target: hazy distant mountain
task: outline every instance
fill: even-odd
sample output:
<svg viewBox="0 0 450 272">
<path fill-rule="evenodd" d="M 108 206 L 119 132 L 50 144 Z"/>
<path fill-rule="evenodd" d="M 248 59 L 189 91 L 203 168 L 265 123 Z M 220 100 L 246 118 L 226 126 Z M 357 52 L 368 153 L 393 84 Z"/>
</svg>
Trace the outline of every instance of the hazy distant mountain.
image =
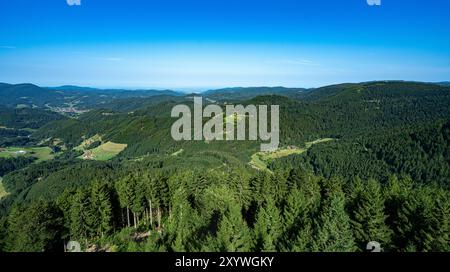
<svg viewBox="0 0 450 272">
<path fill-rule="evenodd" d="M 2 83 L 0 86 L 0 97 L 2 97 L 0 104 L 9 107 L 18 107 L 22 106 L 24 107 L 43 106 L 47 103 L 51 102 L 62 101 L 64 100 L 64 95 L 56 90 L 50 90 L 42 88 L 32 84 L 10 84 Z"/>
<path fill-rule="evenodd" d="M 215 100 L 222 100 L 220 101 L 229 100 L 242 100 L 254 98 L 254 97 L 264 95 L 280 95 L 294 97 L 301 93 L 306 91 L 308 89 L 300 88 L 296 88 L 274 87 L 236 87 L 232 88 L 227 88 L 211 90 L 202 93 L 202 95 L 210 99 Z"/>
<path fill-rule="evenodd" d="M 122 98 L 144 98 L 163 95 L 168 96 L 182 96 L 182 93 L 169 90 L 137 90 L 111 89 L 105 90 L 85 87 L 71 86 L 65 86 L 50 88 L 41 87 L 31 84 L 12 84 L 0 83 L 0 97 L 1 95 L 0 105 L 11 107 L 76 107 L 81 109 L 85 109 L 101 105 L 110 103 L 114 100 Z"/>
<path fill-rule="evenodd" d="M 138 96 L 146 97 L 160 95 L 166 95 L 179 96 L 183 95 L 182 93 L 170 90 L 155 90 L 151 89 L 147 90 L 141 89 L 134 90 L 128 89 L 103 89 L 87 87 L 83 87 L 71 85 L 64 85 L 66 86 L 54 87 L 48 87 L 47 89 L 63 91 L 70 92 L 88 92 L 92 93 L 108 95 L 113 94 L 119 98 L 130 97 L 140 97 Z"/>
<path fill-rule="evenodd" d="M 309 90 L 300 94 L 298 98 L 305 101 L 337 101 L 351 101 L 358 100 L 365 96 L 390 98 L 399 97 L 414 97 L 418 98 L 423 97 L 442 95 L 448 98 L 450 94 L 450 88 L 443 85 L 437 85 L 434 83 L 410 82 L 404 81 L 377 81 L 375 82 L 351 83 L 332 85 Z"/>
<path fill-rule="evenodd" d="M 436 84 L 440 85 L 445 86 L 450 86 L 450 81 L 445 81 L 443 82 L 439 82 Z"/>
</svg>

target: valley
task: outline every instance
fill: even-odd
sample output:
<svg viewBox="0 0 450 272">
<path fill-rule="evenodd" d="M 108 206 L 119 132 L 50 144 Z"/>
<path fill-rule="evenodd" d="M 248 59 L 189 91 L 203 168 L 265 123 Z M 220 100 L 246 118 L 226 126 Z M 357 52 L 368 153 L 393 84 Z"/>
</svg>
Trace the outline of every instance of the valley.
<svg viewBox="0 0 450 272">
<path fill-rule="evenodd" d="M 26 93 L 18 93 L 18 100 L 10 99 L 0 107 L 0 175 L 2 179 L 0 190 L 0 230 L 6 233 L 7 245 L 2 250 L 58 251 L 67 235 L 86 242 L 81 247 L 86 250 L 107 248 L 116 251 L 362 251 L 366 245 L 365 236 L 374 231 L 365 227 L 368 220 L 377 227 L 374 240 L 381 241 L 391 251 L 423 250 L 448 251 L 448 230 L 442 224 L 449 218 L 450 144 L 450 87 L 436 84 L 409 82 L 369 82 L 333 85 L 314 89 L 256 88 L 247 93 L 240 89 L 211 91 L 204 94 L 204 106 L 214 102 L 224 109 L 228 103 L 247 105 L 279 105 L 280 149 L 270 152 L 260 152 L 260 141 L 174 141 L 171 136 L 171 127 L 176 118 L 170 118 L 170 109 L 179 104 L 194 108 L 192 95 L 171 94 L 142 98 L 139 93 L 128 92 L 125 98 L 111 98 L 111 103 L 100 104 L 89 95 L 82 104 L 85 112 L 72 115 L 62 114 L 46 109 L 45 103 L 59 103 L 50 89 L 50 100 L 39 106 L 39 99 L 31 102 L 39 107 L 17 109 Z M 227 123 L 247 119 L 242 116 L 221 116 Z M 403 219 L 425 222 L 411 228 Z M 38 224 L 46 226 L 37 233 L 33 226 Z M 31 239 L 27 233 L 39 234 L 39 240 Z M 89 89 L 76 91 L 90 93 Z M 327 241 L 332 236 L 338 240 Z"/>
</svg>

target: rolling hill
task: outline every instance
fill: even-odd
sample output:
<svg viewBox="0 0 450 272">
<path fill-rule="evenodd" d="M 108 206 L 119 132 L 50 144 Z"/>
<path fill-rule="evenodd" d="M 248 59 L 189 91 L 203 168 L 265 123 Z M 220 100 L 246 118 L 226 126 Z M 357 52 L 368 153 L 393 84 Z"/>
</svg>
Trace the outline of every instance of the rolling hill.
<svg viewBox="0 0 450 272">
<path fill-rule="evenodd" d="M 65 86 L 53 88 L 45 88 L 30 84 L 3 84 L 0 84 L 0 97 L 1 95 L 0 105 L 12 108 L 21 107 L 26 107 L 31 108 L 35 107 L 44 108 L 44 107 L 56 109 L 68 109 L 73 108 L 82 110 L 101 107 L 102 105 L 110 103 L 116 99 L 137 98 L 145 98 L 164 95 L 167 96 L 181 96 L 181 93 L 168 90 L 126 90 L 120 89 L 108 90 L 71 86 Z"/>
<path fill-rule="evenodd" d="M 30 157 L 2 158 L 2 198 L 0 202 L 0 219 L 21 215 L 35 214 L 44 209 L 39 205 L 52 205 L 56 222 L 62 222 L 59 228 L 66 236 L 79 229 L 72 226 L 84 221 L 74 220 L 74 215 L 82 216 L 79 207 L 97 214 L 99 194 L 108 213 L 106 226 L 115 226 L 103 235 L 99 232 L 81 234 L 89 243 L 106 243 L 122 246 L 119 251 L 129 250 L 124 245 L 143 246 L 139 241 L 133 241 L 130 235 L 156 228 L 155 240 L 148 239 L 148 245 L 159 244 L 165 250 L 173 250 L 174 243 L 170 235 L 184 231 L 170 232 L 179 227 L 184 230 L 199 227 L 196 238 L 202 245 L 190 241 L 188 245 L 201 252 L 219 232 L 225 219 L 232 210 L 234 220 L 254 231 L 267 224 L 261 222 L 261 207 L 269 207 L 284 222 L 289 217 L 283 212 L 292 202 L 314 210 L 304 218 L 316 229 L 321 229 L 320 221 L 327 210 L 330 197 L 334 201 L 341 201 L 340 211 L 349 218 L 353 217 L 364 189 L 375 193 L 383 204 L 379 210 L 390 217 L 385 223 L 393 233 L 393 251 L 403 250 L 411 244 L 422 249 L 434 248 L 439 251 L 445 250 L 447 245 L 436 238 L 430 247 L 427 240 L 402 233 L 403 224 L 398 215 L 422 222 L 427 225 L 415 225 L 413 231 L 431 237 L 442 234 L 442 224 L 448 217 L 448 193 L 450 174 L 450 87 L 425 83 L 384 81 L 352 84 L 342 84 L 290 93 L 284 90 L 275 94 L 264 88 L 256 88 L 251 93 L 228 91 L 215 93 L 221 102 L 234 100 L 245 105 L 280 105 L 280 149 L 273 152 L 259 152 L 259 141 L 174 141 L 170 135 L 170 129 L 175 119 L 170 117 L 171 107 L 181 103 L 193 107 L 192 96 L 157 96 L 146 98 L 118 98 L 73 118 L 65 117 L 47 110 L 3 108 L 3 112 L 17 119 L 16 127 L 30 126 L 26 119 L 17 118 L 21 112 L 44 117 L 29 135 L 30 142 L 35 144 L 29 149 L 16 147 L 4 148 L 6 152 L 44 148 L 51 153 L 45 161 Z M 187 212 L 191 215 L 188 219 L 192 227 L 186 228 L 170 218 L 179 218 Z M 161 215 L 162 224 L 156 227 L 148 221 L 149 210 L 155 223 Z M 133 226 L 124 219 L 126 209 L 135 220 Z M 373 205 L 371 192 L 362 203 Z M 292 240 L 281 236 L 280 241 L 290 246 Z M 435 221 L 427 221 L 431 213 Z M 21 225 L 13 227 L 22 232 Z M 123 232 L 131 233 L 123 239 Z"/>
</svg>

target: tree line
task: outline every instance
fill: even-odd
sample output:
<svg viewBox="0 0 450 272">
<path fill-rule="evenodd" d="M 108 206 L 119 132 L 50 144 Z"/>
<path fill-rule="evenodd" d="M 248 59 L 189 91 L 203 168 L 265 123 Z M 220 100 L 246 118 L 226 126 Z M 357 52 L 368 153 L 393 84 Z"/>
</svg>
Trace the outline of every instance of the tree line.
<svg viewBox="0 0 450 272">
<path fill-rule="evenodd" d="M 98 180 L 84 187 L 68 189 L 53 201 L 41 199 L 27 204 L 15 204 L 6 218 L 1 221 L 0 242 L 3 251 L 64 251 L 64 244 L 71 240 L 79 241 L 85 250 L 96 244 L 97 250 L 118 251 L 225 251 L 229 252 L 250 251 L 292 251 L 343 252 L 364 251 L 368 242 L 377 240 L 385 251 L 449 251 L 449 236 L 450 200 L 448 191 L 436 185 L 419 185 L 407 176 L 391 176 L 387 182 L 381 183 L 373 179 L 365 180 L 356 177 L 348 182 L 338 177 L 324 178 L 299 168 L 272 173 L 257 173 L 250 175 L 238 171 L 227 173 L 189 171 L 185 170 L 170 174 L 162 170 L 134 173 L 111 182 Z"/>
</svg>

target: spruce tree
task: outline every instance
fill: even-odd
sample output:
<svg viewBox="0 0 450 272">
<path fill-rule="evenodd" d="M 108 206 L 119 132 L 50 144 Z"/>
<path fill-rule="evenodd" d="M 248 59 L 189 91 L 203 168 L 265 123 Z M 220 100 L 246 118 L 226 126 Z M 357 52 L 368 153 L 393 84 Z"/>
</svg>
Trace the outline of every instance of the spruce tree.
<svg viewBox="0 0 450 272">
<path fill-rule="evenodd" d="M 434 196 L 435 203 L 433 203 L 432 212 L 430 220 L 430 223 L 433 234 L 433 241 L 429 251 L 442 252 L 446 252 L 450 251 L 450 195 L 448 191 L 438 190 Z"/>
<path fill-rule="evenodd" d="M 266 201 L 264 206 L 260 207 L 254 229 L 256 240 L 255 250 L 260 251 L 267 251 L 272 252 L 277 251 L 278 241 L 282 233 L 282 219 L 279 211 L 275 204 L 275 202 L 272 197 L 268 197 Z"/>
<path fill-rule="evenodd" d="M 356 250 L 352 231 L 350 225 L 350 220 L 345 211 L 345 199 L 343 193 L 333 193 L 325 202 L 316 222 L 316 233 L 312 248 L 313 251 L 322 252 L 351 252 Z"/>
<path fill-rule="evenodd" d="M 223 215 L 218 228 L 216 242 L 217 240 L 217 246 L 216 250 L 223 252 L 249 252 L 252 247 L 252 240 L 251 233 L 246 223 L 242 217 L 241 211 L 239 206 L 233 203 L 229 203 L 229 206 L 225 214 Z"/>
<path fill-rule="evenodd" d="M 385 221 L 387 217 L 384 212 L 384 201 L 381 190 L 380 184 L 374 180 L 369 180 L 365 186 L 364 190 L 361 191 L 359 197 L 356 198 L 354 206 L 352 210 L 352 224 L 355 240 L 360 250 L 364 250 L 368 242 L 373 241 L 379 242 L 383 247 L 388 248 L 390 244 L 391 231 L 386 224 Z"/>
<path fill-rule="evenodd" d="M 90 225 L 92 221 L 92 217 L 90 204 L 87 196 L 83 190 L 78 189 L 72 199 L 72 202 L 70 210 L 70 229 L 71 239 L 76 240 L 83 241 L 83 240 L 87 241 L 91 234 L 91 229 Z"/>
<path fill-rule="evenodd" d="M 303 193 L 297 189 L 297 185 L 295 185 L 287 198 L 283 213 L 284 220 L 283 233 L 283 240 L 282 251 L 307 251 L 310 246 L 312 231 L 311 227 L 310 212 L 307 200 Z"/>
<path fill-rule="evenodd" d="M 108 234 L 112 229 L 113 217 L 112 208 L 109 189 L 106 184 L 96 181 L 91 186 L 91 207 L 93 214 L 94 221 L 93 224 L 96 230 L 97 234 L 99 234 L 103 237 L 104 234 Z"/>
<path fill-rule="evenodd" d="M 130 175 L 126 177 L 121 179 L 117 182 L 116 181 L 116 186 L 117 193 L 119 197 L 120 206 L 126 209 L 126 213 L 125 218 L 126 216 L 126 221 L 128 228 L 131 224 L 130 223 L 130 208 L 133 204 L 135 196 L 134 195 L 134 187 L 132 183 L 134 182 L 134 177 Z"/>
<path fill-rule="evenodd" d="M 16 207 L 10 216 L 7 248 L 9 251 L 22 252 L 34 252 L 55 251 L 59 251 L 64 245 L 61 239 L 61 235 L 63 227 L 62 218 L 62 214 L 52 203 L 48 203 L 42 200 L 32 202 L 28 207 L 23 209 Z"/>
</svg>

